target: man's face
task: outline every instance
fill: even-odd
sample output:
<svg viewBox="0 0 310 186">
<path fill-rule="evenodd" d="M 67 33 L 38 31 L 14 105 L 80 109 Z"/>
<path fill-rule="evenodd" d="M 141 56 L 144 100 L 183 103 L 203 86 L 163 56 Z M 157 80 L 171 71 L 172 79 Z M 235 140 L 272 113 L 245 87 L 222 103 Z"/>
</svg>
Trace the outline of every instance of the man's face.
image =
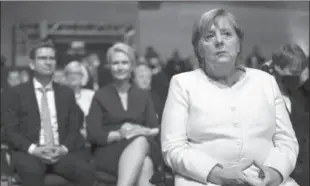
<svg viewBox="0 0 310 186">
<path fill-rule="evenodd" d="M 44 76 L 52 76 L 55 71 L 56 67 L 56 60 L 55 51 L 53 48 L 47 47 L 43 47 L 38 49 L 37 49 L 34 60 L 31 62 L 30 67 L 33 70 L 37 73 Z"/>
</svg>

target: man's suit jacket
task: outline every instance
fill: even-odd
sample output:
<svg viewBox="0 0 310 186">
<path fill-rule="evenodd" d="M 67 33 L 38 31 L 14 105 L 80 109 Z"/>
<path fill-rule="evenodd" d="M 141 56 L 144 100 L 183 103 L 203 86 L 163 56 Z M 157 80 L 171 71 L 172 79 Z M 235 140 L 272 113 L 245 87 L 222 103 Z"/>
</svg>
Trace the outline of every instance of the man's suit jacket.
<svg viewBox="0 0 310 186">
<path fill-rule="evenodd" d="M 41 125 L 40 114 L 38 105 L 33 84 L 33 80 L 11 88 L 6 96 L 6 103 L 4 106 L 1 119 L 5 126 L 8 137 L 9 144 L 14 150 L 27 152 L 31 144 L 39 144 L 39 140 Z M 59 84 L 53 83 L 53 87 L 55 96 L 55 102 L 57 115 L 59 139 L 60 145 L 66 146 L 70 152 L 71 151 L 77 150 L 82 147 L 85 142 L 80 134 L 80 129 L 82 125 L 83 115 L 76 103 L 73 91 L 67 87 Z"/>
</svg>

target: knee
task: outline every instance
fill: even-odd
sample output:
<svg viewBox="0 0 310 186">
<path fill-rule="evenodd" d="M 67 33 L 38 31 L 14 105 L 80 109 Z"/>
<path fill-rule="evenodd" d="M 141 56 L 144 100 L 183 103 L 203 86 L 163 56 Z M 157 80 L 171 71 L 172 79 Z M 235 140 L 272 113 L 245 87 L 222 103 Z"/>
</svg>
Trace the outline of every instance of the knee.
<svg viewBox="0 0 310 186">
<path fill-rule="evenodd" d="M 24 174 L 39 175 L 43 176 L 45 173 L 45 165 L 39 160 L 35 160 L 37 159 L 33 158 L 32 161 L 27 161 L 28 160 L 23 161 L 23 160 L 14 161 L 14 167 L 15 167 L 18 174 Z M 29 158 L 27 159 L 29 160 Z"/>
<path fill-rule="evenodd" d="M 150 148 L 150 146 L 148 140 L 147 141 L 146 137 L 142 136 L 137 137 L 136 139 L 134 139 L 133 143 L 137 146 L 138 146 L 141 151 L 148 152 Z"/>
</svg>

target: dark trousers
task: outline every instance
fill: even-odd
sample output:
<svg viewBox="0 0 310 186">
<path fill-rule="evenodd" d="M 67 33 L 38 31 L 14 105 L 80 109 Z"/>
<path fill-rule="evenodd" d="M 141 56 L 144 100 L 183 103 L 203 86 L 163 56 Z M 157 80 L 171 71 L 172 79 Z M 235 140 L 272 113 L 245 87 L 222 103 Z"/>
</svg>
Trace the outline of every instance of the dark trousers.
<svg viewBox="0 0 310 186">
<path fill-rule="evenodd" d="M 92 186 L 95 180 L 95 170 L 93 166 L 78 153 L 69 153 L 65 156 L 61 158 L 58 162 L 52 165 L 48 165 L 44 163 L 38 158 L 34 156 L 27 153 L 18 151 L 14 151 L 12 155 L 12 159 L 14 163 L 14 166 L 18 174 L 22 180 L 23 186 L 40 186 L 44 185 L 44 175 L 48 172 L 55 173 L 73 182 L 77 186 Z"/>
</svg>

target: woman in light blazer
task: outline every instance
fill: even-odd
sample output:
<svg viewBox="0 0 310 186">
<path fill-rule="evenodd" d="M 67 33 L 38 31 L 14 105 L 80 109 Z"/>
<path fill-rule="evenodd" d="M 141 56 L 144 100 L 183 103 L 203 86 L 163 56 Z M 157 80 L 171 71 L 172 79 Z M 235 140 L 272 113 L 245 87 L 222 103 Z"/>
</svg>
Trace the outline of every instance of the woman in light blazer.
<svg viewBox="0 0 310 186">
<path fill-rule="evenodd" d="M 274 77 L 260 70 L 243 67 L 240 62 L 240 56 L 242 45 L 243 33 L 233 15 L 222 9 L 214 9 L 203 14 L 195 26 L 193 31 L 192 42 L 196 56 L 200 64 L 200 69 L 173 76 L 170 84 L 169 91 L 162 118 L 161 134 L 162 152 L 166 163 L 175 173 L 175 186 L 200 186 L 204 185 L 211 186 L 219 185 L 240 186 L 252 185 L 265 186 L 298 186 L 296 182 L 289 177 L 295 167 L 299 146 L 287 111 L 277 84 Z"/>
</svg>

